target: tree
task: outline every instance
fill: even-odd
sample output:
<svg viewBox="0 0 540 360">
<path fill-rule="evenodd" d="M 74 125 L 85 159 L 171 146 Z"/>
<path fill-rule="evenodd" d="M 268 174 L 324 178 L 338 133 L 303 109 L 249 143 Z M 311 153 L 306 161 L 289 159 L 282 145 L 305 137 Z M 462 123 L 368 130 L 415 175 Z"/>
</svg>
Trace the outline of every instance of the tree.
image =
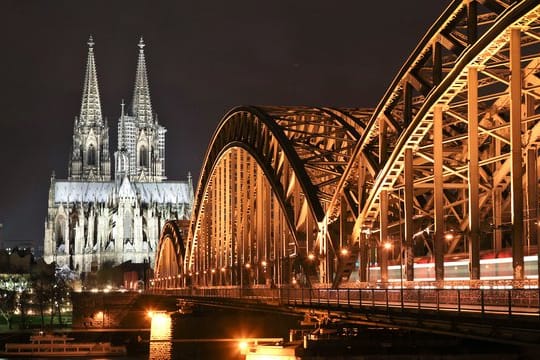
<svg viewBox="0 0 540 360">
<path fill-rule="evenodd" d="M 64 266 L 56 269 L 54 279 L 54 283 L 51 290 L 51 305 L 52 309 L 51 318 L 51 325 L 52 325 L 55 314 L 58 315 L 59 323 L 62 324 L 62 317 L 61 310 L 62 306 L 65 302 L 70 300 L 70 293 L 72 290 L 74 283 L 79 280 L 78 275 L 68 267 Z"/>
<path fill-rule="evenodd" d="M 61 307 L 66 299 L 69 291 L 69 288 L 65 280 L 61 277 L 55 277 L 55 282 L 52 288 L 52 294 L 51 299 L 52 303 L 51 306 L 52 310 L 51 315 L 51 326 L 53 323 L 55 315 L 57 315 L 59 320 L 59 324 L 62 324 L 62 320 Z"/>
<path fill-rule="evenodd" d="M 8 329 L 12 329 L 12 325 L 11 321 L 16 309 L 16 292 L 12 290 L 0 289 L 0 315 L 4 318 L 8 325 Z"/>
<path fill-rule="evenodd" d="M 46 309 L 51 307 L 52 289 L 55 282 L 55 265 L 53 264 L 49 265 L 43 262 L 38 262 L 32 269 L 31 275 L 32 287 L 33 285 L 35 299 L 38 305 L 41 318 L 41 327 L 45 328 L 45 321 L 44 314 Z"/>
<path fill-rule="evenodd" d="M 30 303 L 31 296 L 28 288 L 25 288 L 20 291 L 19 292 L 17 298 L 17 306 L 20 311 L 20 327 L 25 329 L 28 325 L 28 320 L 27 316 L 28 310 L 28 306 Z"/>
</svg>

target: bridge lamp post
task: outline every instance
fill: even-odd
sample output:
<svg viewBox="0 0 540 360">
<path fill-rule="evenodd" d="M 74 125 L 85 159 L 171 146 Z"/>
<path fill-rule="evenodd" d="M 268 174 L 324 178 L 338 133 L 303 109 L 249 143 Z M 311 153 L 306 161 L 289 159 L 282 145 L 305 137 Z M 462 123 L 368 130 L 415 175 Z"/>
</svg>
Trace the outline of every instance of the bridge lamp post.
<svg viewBox="0 0 540 360">
<path fill-rule="evenodd" d="M 250 263 L 246 263 L 245 265 L 246 273 L 247 278 L 246 285 L 250 285 L 250 279 L 251 281 L 250 275 L 251 265 Z"/>
<path fill-rule="evenodd" d="M 334 258 L 335 270 L 333 271 L 338 272 L 340 267 L 340 266 L 344 266 L 343 264 L 345 263 L 345 259 L 349 254 L 349 249 L 345 247 L 342 247 L 339 251 L 339 258 L 337 257 Z"/>
<path fill-rule="evenodd" d="M 318 265 L 315 264 L 315 261 L 316 257 L 313 253 L 309 253 L 307 257 L 308 261 L 310 264 L 310 271 L 313 271 L 313 267 Z M 311 288 L 313 285 L 314 284 L 310 284 Z"/>
<path fill-rule="evenodd" d="M 260 264 L 261 264 L 263 275 L 263 284 L 266 285 L 267 283 L 267 277 L 268 279 L 267 272 L 267 266 L 268 264 L 266 260 L 262 260 Z M 258 278 L 259 280 L 259 275 Z"/>
<path fill-rule="evenodd" d="M 383 250 L 382 252 L 382 256 L 383 258 L 380 265 L 381 269 L 380 268 L 381 274 L 381 279 L 382 281 L 383 267 L 385 267 L 384 271 L 386 272 L 386 280 L 385 278 L 386 284 L 385 283 L 384 286 L 388 286 L 389 281 L 388 270 L 389 252 L 392 251 L 393 245 L 391 241 L 390 240 L 386 240 L 382 245 Z"/>
<path fill-rule="evenodd" d="M 215 274 L 216 271 L 213 267 L 211 270 L 211 274 L 210 283 L 213 287 L 214 284 Z"/>
<path fill-rule="evenodd" d="M 251 265 L 249 262 L 244 264 L 244 269 L 242 269 L 241 274 L 241 287 L 243 288 L 245 284 L 246 286 L 249 285 L 249 271 L 251 267 Z M 245 281 L 244 279 L 245 277 Z"/>
<path fill-rule="evenodd" d="M 221 276 L 220 274 L 221 279 L 220 283 L 225 284 L 226 282 L 226 269 L 225 267 L 221 267 L 220 272 L 221 270 Z"/>
</svg>

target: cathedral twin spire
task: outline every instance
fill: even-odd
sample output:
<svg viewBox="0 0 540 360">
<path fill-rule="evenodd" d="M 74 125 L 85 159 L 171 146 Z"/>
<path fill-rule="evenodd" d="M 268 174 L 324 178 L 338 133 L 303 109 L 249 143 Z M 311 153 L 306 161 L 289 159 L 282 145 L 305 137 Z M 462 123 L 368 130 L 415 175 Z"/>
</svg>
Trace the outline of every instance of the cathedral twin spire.
<svg viewBox="0 0 540 360">
<path fill-rule="evenodd" d="M 94 124 L 98 125 L 102 125 L 102 117 L 101 106 L 98 83 L 95 62 L 93 47 L 95 43 L 94 42 L 92 36 L 90 36 L 88 42 L 88 53 L 87 64 L 84 83 L 83 93 L 80 116 L 80 120 L 83 124 L 90 125 Z"/>
<path fill-rule="evenodd" d="M 145 44 L 141 36 L 138 46 L 139 48 L 139 53 L 133 99 L 131 111 L 133 116 L 137 118 L 140 123 L 151 123 L 153 114 L 152 109 L 149 89 L 144 51 Z"/>
<path fill-rule="evenodd" d="M 87 64 L 84 83 L 80 117 L 81 122 L 87 124 L 102 124 L 102 117 L 101 106 L 98 83 L 94 53 L 94 47 L 95 43 L 90 35 L 88 42 L 88 51 Z M 145 45 L 142 36 L 138 44 L 139 52 L 133 98 L 131 108 L 131 115 L 137 118 L 140 123 L 152 123 L 153 116 L 146 65 L 144 50 Z"/>
<path fill-rule="evenodd" d="M 165 137 L 166 129 L 158 123 L 152 109 L 144 50 L 145 44 L 141 36 L 138 46 L 139 50 L 134 90 L 131 106 L 125 110 L 123 100 L 121 114 L 118 125 L 118 150 L 115 154 L 116 161 L 115 178 L 120 181 L 125 175 L 139 181 L 160 181 L 165 179 Z M 83 90 L 80 117 L 74 121 L 73 150 L 69 170 L 69 179 L 74 180 L 94 180 L 107 181 L 111 179 L 110 169 L 111 165 L 108 147 L 108 127 L 107 122 L 103 120 L 94 54 L 94 42 L 91 35 L 88 41 L 88 55 Z"/>
</svg>

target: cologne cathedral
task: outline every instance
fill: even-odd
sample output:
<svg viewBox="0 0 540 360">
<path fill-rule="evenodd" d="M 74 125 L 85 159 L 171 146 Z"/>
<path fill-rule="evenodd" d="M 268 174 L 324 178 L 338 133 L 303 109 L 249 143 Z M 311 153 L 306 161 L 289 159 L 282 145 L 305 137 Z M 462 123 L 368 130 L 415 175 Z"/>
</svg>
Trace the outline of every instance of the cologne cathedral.
<svg viewBox="0 0 540 360">
<path fill-rule="evenodd" d="M 145 43 L 140 39 L 134 91 L 131 104 L 126 107 L 122 100 L 121 113 L 118 123 L 118 148 L 114 155 L 115 167 L 112 173 L 109 146 L 109 127 L 102 114 L 94 52 L 94 43 L 91 36 L 88 43 L 88 54 L 80 114 L 73 123 L 73 145 L 71 150 L 67 180 L 56 179 L 53 172 L 48 199 L 48 213 L 45 223 L 44 258 L 47 263 L 55 262 L 60 266 L 68 266 L 79 273 L 95 271 L 107 263 L 113 266 L 127 262 L 153 264 L 162 225 L 168 220 L 189 220 L 193 199 L 193 187 L 189 173 L 186 181 L 168 181 L 165 174 L 165 138 L 166 128 L 159 124 L 151 104 L 144 49 Z"/>
</svg>

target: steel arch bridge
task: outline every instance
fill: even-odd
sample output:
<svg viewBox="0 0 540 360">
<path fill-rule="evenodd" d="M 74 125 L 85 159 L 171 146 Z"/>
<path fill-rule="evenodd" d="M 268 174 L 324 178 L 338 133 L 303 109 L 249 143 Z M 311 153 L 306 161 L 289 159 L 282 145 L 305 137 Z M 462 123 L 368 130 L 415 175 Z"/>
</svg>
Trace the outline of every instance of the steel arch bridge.
<svg viewBox="0 0 540 360">
<path fill-rule="evenodd" d="M 180 284 L 182 276 L 182 271 L 185 253 L 185 243 L 182 234 L 182 220 L 171 220 L 166 221 L 161 232 L 158 247 L 156 253 L 156 257 L 154 273 L 158 275 L 159 281 L 156 285 L 163 288 L 176 287 Z"/>
<path fill-rule="evenodd" d="M 403 262 L 406 281 L 415 280 L 414 259 L 420 255 L 434 258 L 434 281 L 445 280 L 445 255 L 468 253 L 469 265 L 468 278 L 474 281 L 481 278 L 480 253 L 485 250 L 495 252 L 511 247 L 512 263 L 511 278 L 518 281 L 526 279 L 525 256 L 536 251 L 538 240 L 538 144 L 540 140 L 540 6 L 537 1 L 458 0 L 451 3 L 412 52 L 375 109 L 342 109 L 307 107 L 239 107 L 232 110 L 222 119 L 207 150 L 195 199 L 191 224 L 178 274 L 183 278 L 183 285 L 278 285 L 298 283 L 308 286 L 319 284 L 338 286 L 353 276 L 361 281 L 368 281 L 368 263 L 378 262 L 381 282 L 388 281 L 388 258 Z M 168 256 L 156 259 L 157 279 L 171 264 L 161 262 Z M 385 250 L 388 241 L 394 244 L 393 250 Z"/>
</svg>

